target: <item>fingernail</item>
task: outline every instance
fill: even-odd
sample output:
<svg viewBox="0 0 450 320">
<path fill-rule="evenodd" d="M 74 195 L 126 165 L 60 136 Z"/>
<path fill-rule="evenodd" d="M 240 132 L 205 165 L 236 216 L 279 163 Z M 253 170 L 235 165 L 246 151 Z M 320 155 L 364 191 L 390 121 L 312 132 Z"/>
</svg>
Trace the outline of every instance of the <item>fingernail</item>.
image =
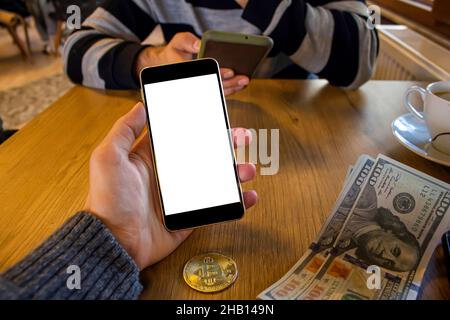
<svg viewBox="0 0 450 320">
<path fill-rule="evenodd" d="M 247 85 L 249 84 L 249 80 L 247 79 L 242 79 L 238 81 L 238 85 L 243 86 Z"/>
<path fill-rule="evenodd" d="M 227 71 L 224 75 L 225 78 L 229 78 L 233 77 L 234 73 L 233 75 L 233 71 L 229 70 L 231 71 Z"/>
<path fill-rule="evenodd" d="M 201 42 L 198 40 L 197 39 L 194 43 L 193 47 L 195 48 L 193 49 L 199 50 L 201 45 Z"/>
</svg>

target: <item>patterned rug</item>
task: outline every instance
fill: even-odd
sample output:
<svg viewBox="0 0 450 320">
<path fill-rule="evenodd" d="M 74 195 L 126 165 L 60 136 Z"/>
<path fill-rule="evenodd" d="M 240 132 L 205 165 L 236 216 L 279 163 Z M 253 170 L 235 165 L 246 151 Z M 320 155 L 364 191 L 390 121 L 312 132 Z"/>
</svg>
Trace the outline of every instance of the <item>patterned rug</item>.
<svg viewBox="0 0 450 320">
<path fill-rule="evenodd" d="M 4 91 L 0 91 L 0 116 L 3 120 L 3 125 L 4 129 L 20 129 L 36 116 L 43 111 L 59 98 L 67 92 L 73 85 L 64 74 L 59 74 L 30 83 L 25 86 L 11 89 Z"/>
</svg>

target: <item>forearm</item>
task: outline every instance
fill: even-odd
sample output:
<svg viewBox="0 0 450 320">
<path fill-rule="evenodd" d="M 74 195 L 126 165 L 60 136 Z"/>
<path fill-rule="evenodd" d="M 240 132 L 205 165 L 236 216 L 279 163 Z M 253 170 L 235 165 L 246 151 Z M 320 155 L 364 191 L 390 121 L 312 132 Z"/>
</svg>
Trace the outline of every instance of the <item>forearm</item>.
<svg viewBox="0 0 450 320">
<path fill-rule="evenodd" d="M 139 269 L 131 258 L 101 221 L 87 213 L 78 213 L 68 221 L 46 241 L 20 262 L 5 273 L 0 277 L 0 299 L 136 299 L 142 289 L 139 279 Z M 70 266 L 80 269 L 79 289 L 75 288 L 69 284 L 77 284 L 77 272 L 71 271 Z"/>
<path fill-rule="evenodd" d="M 331 2 L 322 6 L 314 7 L 302 0 L 268 0 L 261 6 L 257 0 L 250 0 L 243 14 L 244 18 L 258 26 L 264 34 L 271 36 L 274 40 L 275 44 L 274 50 L 288 55 L 292 61 L 308 71 L 328 80 L 333 85 L 350 88 L 357 88 L 371 77 L 376 59 L 378 48 L 377 32 L 366 27 L 367 6 L 359 1 Z"/>
<path fill-rule="evenodd" d="M 93 88 L 102 89 L 134 89 L 138 88 L 138 83 L 133 72 L 134 68 L 134 63 L 140 51 L 145 48 L 138 43 L 134 43 L 108 37 L 93 30 L 88 29 L 78 31 L 70 36 L 65 46 L 64 53 L 65 71 L 72 82 Z"/>
<path fill-rule="evenodd" d="M 76 83 L 91 87 L 103 89 L 137 89 L 139 85 L 136 75 L 135 68 L 138 55 L 146 47 L 140 44 L 150 33 L 156 25 L 151 15 L 150 8 L 138 5 L 132 0 L 110 0 L 103 3 L 83 24 L 82 29 L 75 32 L 69 37 L 65 45 L 64 54 L 65 70 L 71 80 Z"/>
</svg>

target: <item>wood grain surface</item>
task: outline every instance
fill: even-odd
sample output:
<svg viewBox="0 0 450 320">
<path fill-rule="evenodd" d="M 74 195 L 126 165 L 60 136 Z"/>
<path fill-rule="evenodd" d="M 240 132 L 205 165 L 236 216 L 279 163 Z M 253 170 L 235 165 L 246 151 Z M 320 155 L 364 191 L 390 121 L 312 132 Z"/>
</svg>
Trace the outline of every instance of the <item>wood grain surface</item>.
<svg viewBox="0 0 450 320">
<path fill-rule="evenodd" d="M 249 185 L 244 185 L 244 189 L 255 188 L 261 199 L 256 207 L 249 210 L 242 220 L 196 230 L 191 237 L 166 259 L 142 272 L 142 281 L 145 287 L 142 299 L 253 299 L 264 289 L 280 278 L 304 253 L 326 219 L 341 189 L 348 166 L 356 161 L 360 154 L 365 153 L 374 157 L 380 152 L 450 184 L 450 169 L 423 159 L 402 147 L 391 134 L 391 122 L 398 116 L 406 112 L 402 105 L 402 95 L 412 82 L 373 81 L 366 84 L 358 91 L 346 91 L 327 85 L 326 81 L 316 80 L 302 81 L 254 80 L 246 90 L 229 98 L 228 105 L 231 125 L 257 129 L 280 129 L 280 171 L 274 176 L 259 176 Z M 47 237 L 70 216 L 83 207 L 88 187 L 88 160 L 91 152 L 109 130 L 116 119 L 129 110 L 140 96 L 135 92 L 105 92 L 76 87 L 12 138 L 0 147 L 0 272 L 21 259 Z M 202 294 L 191 289 L 183 282 L 182 271 L 184 263 L 192 256 L 209 251 L 217 251 L 233 257 L 238 265 L 239 275 L 235 284 L 225 291 L 214 294 Z M 428 268 L 421 299 L 450 299 L 450 292 L 441 247 L 438 247 Z"/>
</svg>

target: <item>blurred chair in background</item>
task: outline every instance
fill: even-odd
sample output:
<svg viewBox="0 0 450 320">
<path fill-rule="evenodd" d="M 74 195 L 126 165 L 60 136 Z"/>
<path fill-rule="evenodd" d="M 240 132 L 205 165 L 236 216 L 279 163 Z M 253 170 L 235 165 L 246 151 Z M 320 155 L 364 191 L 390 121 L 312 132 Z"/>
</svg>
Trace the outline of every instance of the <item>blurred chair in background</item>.
<svg viewBox="0 0 450 320">
<path fill-rule="evenodd" d="M 30 15 L 28 11 L 24 1 L 18 0 L 0 0 L 0 26 L 6 28 L 11 36 L 14 42 L 18 47 L 22 55 L 27 59 L 31 58 L 31 53 L 30 42 L 28 32 L 28 27 L 25 18 Z M 22 26 L 24 31 L 25 41 L 22 40 L 18 33 L 18 26 Z"/>
</svg>

